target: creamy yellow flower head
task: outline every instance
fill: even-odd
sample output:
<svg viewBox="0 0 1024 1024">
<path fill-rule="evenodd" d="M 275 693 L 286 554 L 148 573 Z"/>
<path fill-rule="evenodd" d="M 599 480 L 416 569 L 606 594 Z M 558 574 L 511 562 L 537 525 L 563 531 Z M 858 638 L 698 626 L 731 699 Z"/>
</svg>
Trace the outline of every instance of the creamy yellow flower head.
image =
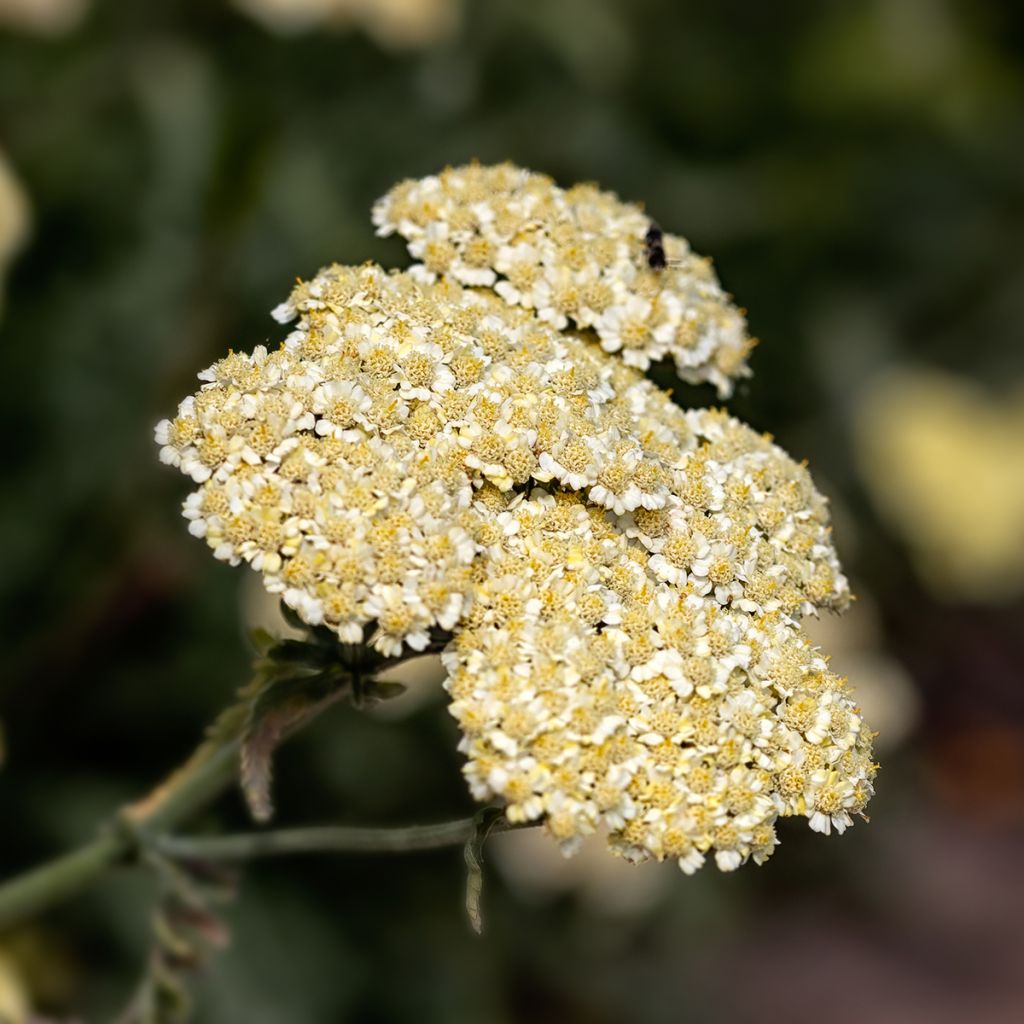
<svg viewBox="0 0 1024 1024">
<path fill-rule="evenodd" d="M 872 794 L 871 737 L 844 685 L 791 619 L 775 611 L 754 615 L 724 606 L 693 589 L 659 581 L 645 568 L 646 552 L 577 494 L 536 489 L 508 500 L 466 618 L 444 656 L 453 711 L 463 730 L 468 780 L 477 799 L 503 798 L 511 821 L 545 818 L 549 830 L 570 853 L 584 836 L 603 828 L 614 851 L 632 860 L 675 858 L 690 873 L 711 853 L 722 870 L 767 858 L 776 846 L 775 819 L 800 814 L 819 832 L 844 831 Z"/>
<path fill-rule="evenodd" d="M 843 831 L 873 792 L 870 736 L 850 695 L 800 629 L 800 618 L 821 608 L 842 609 L 850 597 L 830 536 L 827 507 L 805 470 L 769 440 L 719 410 L 683 410 L 641 374 L 638 361 L 579 316 L 552 317 L 534 303 L 513 301 L 486 260 L 465 263 L 472 241 L 461 235 L 448 266 L 389 273 L 373 265 L 325 268 L 274 311 L 291 329 L 277 349 L 230 354 L 200 375 L 204 385 L 156 430 L 163 460 L 178 467 L 198 485 L 184 505 L 190 527 L 223 561 L 248 563 L 307 623 L 330 627 L 344 643 L 368 643 L 387 656 L 444 646 L 452 711 L 463 730 L 467 778 L 475 797 L 503 800 L 510 820 L 542 820 L 567 852 L 591 831 L 606 830 L 612 850 L 632 860 L 674 858 L 689 872 L 711 855 L 724 871 L 771 855 L 778 816 L 803 815 L 818 832 Z M 479 224 L 501 219 L 503 235 L 561 223 L 543 211 L 563 203 L 597 236 L 603 219 L 631 221 L 638 212 L 592 189 L 560 191 L 539 176 L 506 167 L 458 172 L 458 203 L 405 193 L 408 217 L 427 233 L 468 211 Z M 718 335 L 691 377 L 727 384 L 719 357 L 726 342 Z M 628 290 L 642 279 L 613 260 L 602 266 Z M 689 300 L 678 276 L 664 282 L 682 311 Z M 511 195 L 499 212 L 486 196 Z M 382 204 L 394 212 L 402 187 Z"/>
<path fill-rule="evenodd" d="M 626 203 L 590 184 L 562 190 L 548 177 L 505 164 L 491 167 L 475 165 L 448 169 L 440 174 L 401 183 L 379 201 L 372 214 L 380 234 L 400 233 L 407 241 L 410 253 L 419 261 L 416 272 L 429 279 L 445 276 L 469 285 L 489 287 L 511 304 L 535 310 L 539 318 L 557 327 L 593 328 L 603 348 L 642 370 L 670 355 L 681 378 L 692 383 L 712 382 L 723 397 L 731 393 L 733 378 L 747 374 L 746 358 L 752 346 L 743 316 L 720 286 L 709 260 L 692 252 L 684 238 L 661 232 L 639 205 Z M 661 259 L 652 258 L 651 227 L 657 232 Z"/>
</svg>

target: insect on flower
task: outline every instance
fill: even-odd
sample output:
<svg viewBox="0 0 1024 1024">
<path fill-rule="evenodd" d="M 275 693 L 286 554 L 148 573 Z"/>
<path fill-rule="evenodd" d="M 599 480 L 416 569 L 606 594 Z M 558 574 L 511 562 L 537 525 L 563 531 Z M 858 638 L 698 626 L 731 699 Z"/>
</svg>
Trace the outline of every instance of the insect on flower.
<svg viewBox="0 0 1024 1024">
<path fill-rule="evenodd" d="M 656 221 L 651 221 L 644 238 L 646 260 L 651 268 L 658 270 L 663 269 L 667 266 L 667 262 L 663 242 L 663 231 Z"/>
</svg>

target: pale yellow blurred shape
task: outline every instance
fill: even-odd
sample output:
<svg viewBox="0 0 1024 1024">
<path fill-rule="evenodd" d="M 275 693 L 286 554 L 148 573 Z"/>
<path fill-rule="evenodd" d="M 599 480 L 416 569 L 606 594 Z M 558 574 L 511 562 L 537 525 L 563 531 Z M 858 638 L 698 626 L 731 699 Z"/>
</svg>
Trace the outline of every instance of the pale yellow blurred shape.
<svg viewBox="0 0 1024 1024">
<path fill-rule="evenodd" d="M 826 613 L 804 619 L 802 626 L 811 639 L 828 657 L 831 671 L 848 678 L 855 697 L 865 719 L 878 734 L 874 745 L 876 752 L 893 750 L 899 746 L 913 730 L 920 717 L 921 703 L 919 693 L 910 675 L 900 662 L 885 650 L 877 607 L 863 587 L 853 584 L 857 598 L 843 614 Z"/>
<path fill-rule="evenodd" d="M 52 36 L 60 35 L 78 27 L 89 6 L 89 0 L 0 0 L 0 26 L 34 34 Z"/>
<path fill-rule="evenodd" d="M 461 0 L 232 0 L 233 4 L 271 31 L 288 34 L 303 32 L 322 27 L 333 28 L 361 27 L 382 46 L 389 49 L 414 49 L 428 47 L 452 34 L 461 21 Z"/>
<path fill-rule="evenodd" d="M 860 472 L 877 507 L 892 528 L 906 541 L 919 577 L 939 598 L 999 603 L 1024 589 L 1024 381 L 1003 397 L 989 393 L 969 380 L 931 371 L 902 370 L 878 380 L 864 395 L 855 422 L 855 446 Z"/>
<path fill-rule="evenodd" d="M 29 1000 L 27 991 L 19 970 L 7 956 L 0 952 L 0 1024 L 27 1024 L 30 1012 Z"/>
<path fill-rule="evenodd" d="M 573 892 L 590 911 L 611 916 L 639 915 L 655 906 L 664 896 L 669 886 L 682 875 L 675 863 L 633 865 L 621 858 L 609 856 L 602 836 L 589 837 L 571 859 L 563 856 L 557 844 L 540 827 L 497 835 L 487 842 L 486 858 L 495 864 L 509 885 L 523 896 L 549 900 L 567 892 Z"/>
<path fill-rule="evenodd" d="M 348 4 L 343 0 L 230 0 L 234 6 L 270 30 L 282 33 L 295 33 L 309 30 L 329 22 L 346 23 L 345 14 Z"/>
<path fill-rule="evenodd" d="M 9 265 L 27 238 L 30 224 L 30 209 L 27 196 L 5 156 L 0 151 L 0 316 L 3 311 L 5 278 Z"/>
</svg>

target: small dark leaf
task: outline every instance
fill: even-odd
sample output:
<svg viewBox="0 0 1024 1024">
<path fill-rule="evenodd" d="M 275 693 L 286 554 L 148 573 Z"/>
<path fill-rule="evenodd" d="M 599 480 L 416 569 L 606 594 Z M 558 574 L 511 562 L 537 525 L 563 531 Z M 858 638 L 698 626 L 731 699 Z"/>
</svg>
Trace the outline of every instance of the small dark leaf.
<svg viewBox="0 0 1024 1024">
<path fill-rule="evenodd" d="M 274 643 L 265 654 L 270 662 L 292 665 L 307 665 L 313 667 L 324 667 L 340 662 L 337 647 L 331 648 L 301 640 L 286 639 Z"/>
<path fill-rule="evenodd" d="M 407 692 L 407 685 L 396 681 L 378 680 L 369 680 L 363 682 L 363 697 L 369 703 L 379 703 L 396 698 Z"/>
<path fill-rule="evenodd" d="M 186 1024 L 192 1014 L 192 1003 L 187 984 L 188 978 L 204 968 L 212 952 L 227 945 L 229 936 L 224 922 L 212 908 L 214 904 L 222 903 L 233 896 L 223 885 L 223 872 L 198 870 L 199 865 L 171 861 L 150 849 L 144 851 L 143 861 L 157 876 L 160 894 L 153 915 L 151 949 L 141 983 L 129 1007 L 118 1019 L 118 1024 Z M 211 876 L 217 884 L 213 886 L 206 884 Z"/>
<path fill-rule="evenodd" d="M 205 947 L 216 949 L 225 949 L 230 944 L 230 932 L 222 919 L 208 910 L 181 907 L 172 912 L 169 916 L 178 927 L 187 929 L 199 939 Z"/>
<path fill-rule="evenodd" d="M 194 963 L 198 958 L 198 951 L 194 948 L 185 934 L 179 933 L 170 919 L 172 915 L 166 906 L 161 906 L 153 916 L 153 934 L 156 944 L 165 958 L 172 958 L 175 963 L 183 966 Z"/>
<path fill-rule="evenodd" d="M 315 643 L 321 646 L 327 647 L 336 652 L 340 649 L 351 648 L 351 645 L 345 645 L 341 643 L 337 634 L 327 627 L 322 625 L 312 626 L 306 626 L 309 642 Z"/>
<path fill-rule="evenodd" d="M 273 755 L 278 746 L 293 732 L 347 692 L 347 676 L 335 670 L 308 676 L 295 676 L 274 681 L 259 692 L 253 701 L 242 737 L 241 752 L 241 785 L 253 819 L 263 822 L 273 816 L 273 805 L 270 794 Z"/>
<path fill-rule="evenodd" d="M 291 608 L 282 600 L 280 603 L 280 608 L 282 616 L 287 624 L 294 629 L 305 630 L 309 628 L 307 624 L 301 618 L 295 610 Z"/>
<path fill-rule="evenodd" d="M 483 882 L 483 847 L 492 828 L 503 815 L 503 809 L 494 807 L 489 807 L 481 810 L 474 818 L 474 833 L 466 843 L 464 849 L 464 857 L 467 869 L 466 895 L 465 904 L 471 926 L 477 935 L 482 934 L 483 924 L 481 905 Z"/>
</svg>

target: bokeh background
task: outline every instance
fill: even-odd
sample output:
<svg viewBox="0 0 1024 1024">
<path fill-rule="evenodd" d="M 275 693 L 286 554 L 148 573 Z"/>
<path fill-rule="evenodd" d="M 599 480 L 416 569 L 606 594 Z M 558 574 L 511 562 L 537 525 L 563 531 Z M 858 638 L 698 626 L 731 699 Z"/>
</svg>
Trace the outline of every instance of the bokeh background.
<svg viewBox="0 0 1024 1024">
<path fill-rule="evenodd" d="M 711 256 L 763 342 L 730 409 L 810 462 L 820 488 L 833 497 L 837 544 L 861 599 L 848 617 L 814 627 L 861 694 L 884 762 L 870 824 L 828 840 L 792 823 L 768 866 L 686 879 L 673 866 L 624 867 L 595 849 L 565 864 L 539 835 L 502 836 L 489 845 L 483 940 L 466 927 L 458 850 L 402 858 L 326 857 L 262 862 L 247 872 L 228 917 L 234 941 L 195 984 L 198 1021 L 218 1024 L 604 1022 L 1017 1022 L 1024 1019 L 1024 339 L 1024 8 L 997 0 L 717 0 L 0 0 L 0 350 L 4 459 L 0 517 L 4 766 L 0 778 L 0 877 L 91 835 L 97 822 L 183 757 L 247 673 L 246 624 L 272 614 L 243 573 L 214 562 L 177 515 L 186 481 L 157 463 L 151 430 L 219 354 L 281 337 L 266 312 L 325 261 L 406 263 L 399 243 L 373 237 L 368 206 L 395 181 L 470 159 L 511 159 L 569 182 L 592 179 L 646 205 L 662 224 Z M 410 823 L 469 813 L 451 721 L 436 683 L 385 717 L 338 708 L 280 754 L 277 791 L 281 822 Z M 74 902 L 0 938 L 0 1020 L 108 1021 L 128 996 L 146 954 L 151 883 L 127 869 Z M 224 799 L 213 816 L 227 827 L 245 824 L 239 800 Z M 710 390 L 679 388 L 681 402 L 710 404 Z"/>
</svg>

